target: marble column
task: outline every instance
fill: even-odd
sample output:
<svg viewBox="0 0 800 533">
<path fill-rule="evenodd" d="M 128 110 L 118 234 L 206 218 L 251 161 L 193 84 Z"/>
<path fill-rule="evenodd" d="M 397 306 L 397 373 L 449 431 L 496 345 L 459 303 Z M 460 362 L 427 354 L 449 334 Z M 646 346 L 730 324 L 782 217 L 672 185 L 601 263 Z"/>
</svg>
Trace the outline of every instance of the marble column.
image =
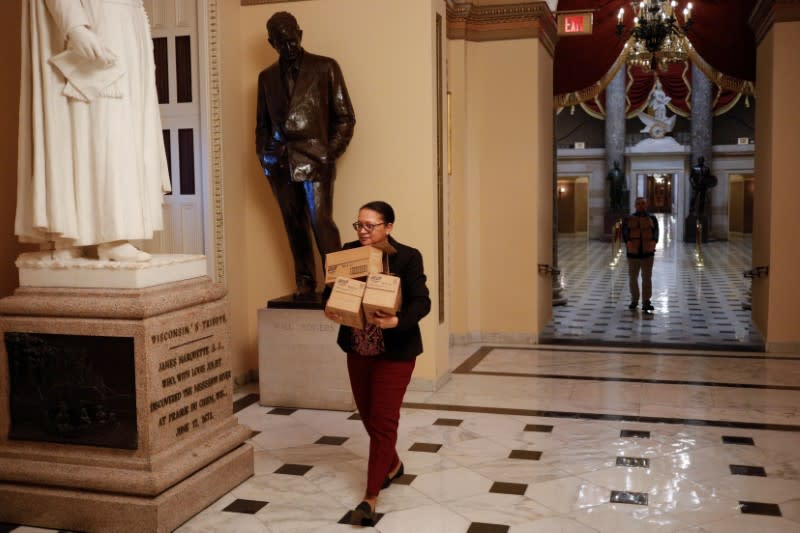
<svg viewBox="0 0 800 533">
<path fill-rule="evenodd" d="M 612 170 L 615 161 L 619 163 L 621 169 L 625 170 L 624 158 L 625 140 L 625 76 L 626 70 L 623 65 L 606 88 L 606 101 L 605 138 L 607 171 Z M 606 205 L 610 207 L 609 202 L 609 196 L 606 195 Z"/>
<path fill-rule="evenodd" d="M 606 177 L 610 170 L 614 168 L 614 164 L 618 163 L 622 172 L 626 173 L 626 166 L 624 158 L 625 142 L 625 87 L 626 69 L 623 65 L 606 88 L 605 146 L 606 150 Z M 611 194 L 611 181 L 606 178 L 604 204 L 603 229 L 604 239 L 612 240 L 615 234 L 614 227 L 621 217 L 620 210 L 612 211 Z M 622 203 L 623 207 L 622 212 L 627 212 L 629 208 L 629 198 L 626 175 Z"/>
<path fill-rule="evenodd" d="M 692 63 L 691 78 L 692 84 L 691 107 L 691 146 L 692 160 L 690 166 L 696 164 L 698 157 L 703 156 L 709 166 L 711 161 L 712 135 L 712 82 L 696 65 Z"/>
<path fill-rule="evenodd" d="M 692 82 L 691 109 L 691 160 L 688 164 L 689 168 L 696 164 L 701 156 L 705 158 L 705 164 L 711 168 L 712 136 L 712 81 L 692 62 L 691 78 Z M 700 234 L 702 242 L 708 242 L 711 226 L 711 200 L 712 192 L 710 188 L 706 194 L 706 210 L 703 216 L 697 217 L 690 215 L 686 218 L 684 229 L 684 242 L 693 242 L 697 241 L 697 227 L 703 227 Z M 689 212 L 692 193 L 691 186 L 687 183 L 685 198 L 686 208 L 685 212 Z"/>
</svg>

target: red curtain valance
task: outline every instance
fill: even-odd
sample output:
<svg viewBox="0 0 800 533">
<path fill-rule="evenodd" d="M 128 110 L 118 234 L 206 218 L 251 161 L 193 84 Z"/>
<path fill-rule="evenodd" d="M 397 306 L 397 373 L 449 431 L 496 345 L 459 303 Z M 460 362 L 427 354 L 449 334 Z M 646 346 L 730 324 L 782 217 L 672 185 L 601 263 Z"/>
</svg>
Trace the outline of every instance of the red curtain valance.
<svg viewBox="0 0 800 533">
<path fill-rule="evenodd" d="M 646 71 L 640 67 L 632 66 L 626 68 L 626 118 L 633 118 L 640 112 L 647 112 L 647 105 L 655 85 L 655 79 L 660 80 L 664 93 L 671 99 L 667 106 L 672 113 L 685 117 L 691 116 L 691 65 L 687 62 L 671 63 L 666 71 Z M 724 89 L 716 84 L 713 88 L 712 103 L 714 115 L 719 115 L 729 110 L 741 98 L 741 93 L 736 91 Z M 605 115 L 604 103 L 606 94 L 604 89 L 597 96 L 579 103 L 587 113 L 597 118 L 603 119 Z"/>
<path fill-rule="evenodd" d="M 628 28 L 632 25 L 633 14 L 628 0 L 558 0 L 558 11 L 589 9 L 594 11 L 593 34 L 588 36 L 560 37 L 556 45 L 554 63 L 554 91 L 557 107 L 579 103 L 596 99 L 621 65 L 620 55 L 624 43 L 616 34 L 616 17 L 620 7 L 625 7 L 626 13 L 625 21 Z M 748 19 L 756 4 L 756 0 L 718 0 L 714 2 L 695 2 L 693 17 L 694 23 L 688 37 L 695 49 L 690 57 L 715 84 L 722 87 L 717 102 L 724 101 L 735 96 L 724 96 L 726 92 L 749 94 L 754 92 L 756 44 L 754 34 L 748 23 Z M 679 86 L 684 83 L 682 78 L 665 80 L 677 72 L 671 67 L 667 76 L 659 75 L 668 95 L 681 100 Z M 673 87 L 674 96 L 666 90 L 667 86 Z M 683 7 L 685 1 L 681 0 L 679 6 Z"/>
</svg>

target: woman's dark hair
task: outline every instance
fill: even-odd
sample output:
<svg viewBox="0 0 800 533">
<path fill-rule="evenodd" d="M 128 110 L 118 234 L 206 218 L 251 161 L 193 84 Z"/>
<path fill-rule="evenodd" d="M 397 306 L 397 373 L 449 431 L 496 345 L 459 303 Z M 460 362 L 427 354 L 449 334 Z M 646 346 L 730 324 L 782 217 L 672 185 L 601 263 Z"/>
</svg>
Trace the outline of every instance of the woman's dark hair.
<svg viewBox="0 0 800 533">
<path fill-rule="evenodd" d="M 360 209 L 367 209 L 372 210 L 378 213 L 382 216 L 384 223 L 389 224 L 393 224 L 395 220 L 395 216 L 393 208 L 387 202 L 381 201 L 373 201 L 362 205 Z"/>
</svg>

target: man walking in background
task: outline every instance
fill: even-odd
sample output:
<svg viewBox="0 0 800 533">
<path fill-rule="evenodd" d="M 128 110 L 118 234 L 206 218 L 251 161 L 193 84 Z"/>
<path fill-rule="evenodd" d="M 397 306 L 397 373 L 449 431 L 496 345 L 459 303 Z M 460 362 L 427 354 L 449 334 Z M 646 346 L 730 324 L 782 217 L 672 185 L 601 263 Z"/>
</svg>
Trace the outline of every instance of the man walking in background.
<svg viewBox="0 0 800 533">
<path fill-rule="evenodd" d="M 653 215 L 647 212 L 647 200 L 642 197 L 637 197 L 635 201 L 635 212 L 624 219 L 622 230 L 622 237 L 626 244 L 629 278 L 629 285 L 631 296 L 630 310 L 635 310 L 638 304 L 640 294 L 638 280 L 640 272 L 642 280 L 641 294 L 642 298 L 642 310 L 646 313 L 651 313 L 654 309 L 651 303 L 652 287 L 651 281 L 655 250 L 659 235 L 659 228 L 657 218 Z"/>
</svg>

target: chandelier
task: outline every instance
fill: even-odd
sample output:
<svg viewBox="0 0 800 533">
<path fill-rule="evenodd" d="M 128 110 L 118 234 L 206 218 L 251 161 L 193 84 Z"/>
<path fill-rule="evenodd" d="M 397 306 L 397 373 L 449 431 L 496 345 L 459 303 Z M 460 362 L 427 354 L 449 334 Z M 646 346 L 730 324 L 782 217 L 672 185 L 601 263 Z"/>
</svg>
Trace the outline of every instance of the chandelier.
<svg viewBox="0 0 800 533">
<path fill-rule="evenodd" d="M 639 2 L 631 2 L 634 15 L 634 26 L 626 34 L 624 20 L 625 8 L 621 7 L 618 13 L 616 31 L 620 38 L 629 37 L 624 50 L 627 54 L 627 62 L 645 69 L 657 69 L 666 70 L 668 63 L 686 60 L 691 45 L 686 37 L 692 24 L 692 5 L 690 1 L 683 10 L 683 24 L 679 23 L 676 12 L 677 8 L 677 1 L 643 0 Z"/>
</svg>

